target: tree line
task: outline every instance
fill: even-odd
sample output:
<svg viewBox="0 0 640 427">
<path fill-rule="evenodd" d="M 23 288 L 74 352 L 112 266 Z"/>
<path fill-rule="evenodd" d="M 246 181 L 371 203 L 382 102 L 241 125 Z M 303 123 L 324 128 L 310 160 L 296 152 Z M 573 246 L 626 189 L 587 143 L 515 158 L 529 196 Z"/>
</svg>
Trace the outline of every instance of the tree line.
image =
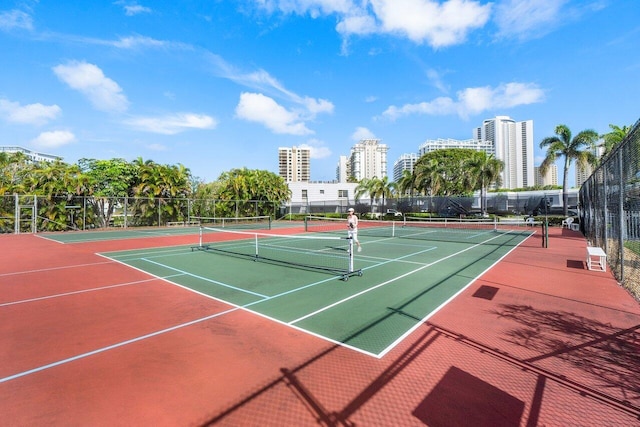
<svg viewBox="0 0 640 427">
<path fill-rule="evenodd" d="M 68 164 L 62 161 L 46 162 L 33 162 L 23 153 L 1 152 L 0 157 L 0 197 L 0 222 L 0 228 L 9 232 L 14 218 L 15 197 L 26 198 L 21 204 L 35 204 L 40 230 L 62 230 L 87 226 L 101 228 L 111 224 L 116 213 L 122 217 L 124 208 L 131 225 L 140 226 L 185 221 L 191 216 L 215 217 L 272 215 L 278 206 L 290 199 L 290 190 L 282 178 L 268 171 L 241 168 L 222 173 L 215 182 L 207 183 L 192 175 L 189 169 L 182 164 L 166 165 L 139 158 L 131 162 L 118 158 L 108 160 L 82 159 L 75 164 Z M 37 203 L 28 198 L 33 196 L 37 197 Z"/>
</svg>

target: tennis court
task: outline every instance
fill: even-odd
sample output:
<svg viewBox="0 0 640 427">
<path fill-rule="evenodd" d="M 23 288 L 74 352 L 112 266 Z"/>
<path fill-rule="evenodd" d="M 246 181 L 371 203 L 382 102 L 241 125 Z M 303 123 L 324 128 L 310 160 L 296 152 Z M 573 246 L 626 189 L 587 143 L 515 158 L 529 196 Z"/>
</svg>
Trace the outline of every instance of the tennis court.
<svg viewBox="0 0 640 427">
<path fill-rule="evenodd" d="M 101 255 L 231 305 L 376 357 L 383 356 L 408 334 L 531 234 L 528 230 L 496 230 L 495 226 L 478 228 L 476 223 L 446 227 L 442 224 L 429 224 L 428 228 L 407 227 L 391 222 L 361 222 L 362 252 L 353 253 L 353 268 L 349 268 L 349 242 L 341 236 L 345 227 L 342 221 L 334 225 L 326 220 L 308 226 L 307 233 L 292 228 L 279 234 L 218 229 L 205 229 L 206 251 L 200 240 L 188 245 L 105 253 Z M 258 243 L 259 260 L 254 257 Z"/>
<path fill-rule="evenodd" d="M 360 223 L 361 252 L 354 251 L 345 235 L 345 224 L 310 218 L 305 224 L 292 222 L 265 227 L 226 227 L 224 232 L 193 227 L 3 236 L 3 260 L 0 271 L 0 410 L 9 425 L 153 425 L 160 426 L 251 425 L 272 426 L 405 425 L 582 425 L 580 419 L 595 424 L 634 425 L 640 415 L 637 342 L 640 309 L 608 273 L 587 271 L 582 262 L 585 242 L 579 232 L 554 229 L 548 249 L 541 247 L 540 229 L 523 227 L 500 229 L 493 224 L 456 225 L 444 224 Z"/>
</svg>

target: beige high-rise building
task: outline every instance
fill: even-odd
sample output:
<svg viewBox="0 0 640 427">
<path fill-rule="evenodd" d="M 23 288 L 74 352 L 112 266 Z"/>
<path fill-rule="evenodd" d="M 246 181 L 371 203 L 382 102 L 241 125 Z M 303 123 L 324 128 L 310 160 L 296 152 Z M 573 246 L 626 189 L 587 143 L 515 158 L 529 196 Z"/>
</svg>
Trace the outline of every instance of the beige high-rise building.
<svg viewBox="0 0 640 427">
<path fill-rule="evenodd" d="M 585 167 L 581 167 L 576 162 L 575 167 L 575 184 L 576 188 L 580 188 L 585 181 L 590 177 L 593 172 L 593 167 L 587 164 Z"/>
<path fill-rule="evenodd" d="M 540 172 L 540 167 L 535 167 L 535 185 L 541 187 L 550 185 L 557 186 L 558 184 L 558 170 L 557 165 L 553 164 L 548 167 L 546 174 L 543 176 Z"/>
<path fill-rule="evenodd" d="M 287 182 L 306 182 L 310 181 L 310 149 L 306 148 L 295 147 L 279 147 L 279 175 Z"/>
</svg>

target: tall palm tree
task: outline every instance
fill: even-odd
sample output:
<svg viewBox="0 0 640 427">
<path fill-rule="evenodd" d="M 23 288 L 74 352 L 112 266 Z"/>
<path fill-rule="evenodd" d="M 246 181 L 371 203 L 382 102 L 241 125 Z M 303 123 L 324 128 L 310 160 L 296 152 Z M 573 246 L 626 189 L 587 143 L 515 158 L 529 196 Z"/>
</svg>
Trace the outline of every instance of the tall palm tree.
<svg viewBox="0 0 640 427">
<path fill-rule="evenodd" d="M 413 196 L 413 192 L 415 188 L 415 176 L 409 169 L 404 169 L 402 173 L 402 177 L 400 179 L 397 184 L 397 189 L 400 195 L 404 195 L 408 194 L 411 198 Z"/>
<path fill-rule="evenodd" d="M 556 135 L 544 138 L 540 143 L 540 148 L 547 148 L 546 156 L 540 166 L 540 171 L 542 175 L 546 174 L 549 167 L 559 158 L 564 158 L 563 179 L 563 214 L 566 216 L 568 212 L 568 195 L 567 190 L 569 169 L 574 159 L 580 167 L 584 167 L 588 164 L 593 164 L 597 161 L 593 150 L 598 139 L 598 133 L 590 129 L 581 131 L 573 137 L 570 129 L 564 124 L 556 125 L 555 132 Z"/>
<path fill-rule="evenodd" d="M 480 189 L 481 195 L 481 212 L 484 216 L 486 213 L 486 191 L 493 183 L 500 185 L 501 177 L 501 173 L 504 168 L 504 163 L 500 160 L 496 159 L 493 155 L 488 155 L 483 152 L 477 152 L 468 163 L 470 174 L 473 178 L 476 184 L 474 189 Z"/>
<path fill-rule="evenodd" d="M 370 203 L 371 213 L 373 213 L 373 208 L 374 196 L 372 190 L 374 183 L 374 179 L 377 178 L 371 179 L 363 178 L 358 184 L 355 189 L 355 197 L 356 201 L 360 199 L 364 194 L 368 194 L 370 199 Z"/>
<path fill-rule="evenodd" d="M 376 199 L 382 199 L 382 206 L 385 207 L 385 199 L 392 197 L 396 190 L 396 183 L 389 181 L 387 175 L 381 179 L 373 178 L 370 190 L 371 190 L 371 195 Z"/>
<path fill-rule="evenodd" d="M 414 183 L 416 188 L 421 192 L 432 196 L 439 193 L 444 184 L 444 175 L 441 165 L 434 159 L 428 159 L 425 157 L 421 157 L 416 163 L 414 167 Z"/>
</svg>

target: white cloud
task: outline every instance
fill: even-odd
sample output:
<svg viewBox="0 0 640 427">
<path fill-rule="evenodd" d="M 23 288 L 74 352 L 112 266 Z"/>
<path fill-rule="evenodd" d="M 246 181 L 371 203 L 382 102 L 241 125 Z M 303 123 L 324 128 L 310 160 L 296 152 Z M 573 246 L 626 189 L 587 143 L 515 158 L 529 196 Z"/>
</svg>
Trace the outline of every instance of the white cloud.
<svg viewBox="0 0 640 427">
<path fill-rule="evenodd" d="M 285 13 L 308 14 L 312 17 L 335 15 L 338 21 L 336 31 L 346 38 L 351 35 L 390 34 L 405 37 L 418 44 L 427 43 L 435 48 L 450 46 L 464 42 L 471 31 L 482 27 L 489 21 L 492 3 L 482 5 L 480 1 L 472 0 L 372 0 L 366 1 L 344 0 L 262 0 L 255 2 L 269 12 L 279 11 Z M 347 48 L 343 44 L 343 51 Z"/>
<path fill-rule="evenodd" d="M 544 35 L 551 31 L 565 19 L 567 14 L 562 12 L 563 6 L 568 3 L 568 0 L 507 0 L 497 5 L 495 12 L 495 20 L 498 27 L 498 36 L 502 36 L 509 37 L 514 36 L 521 39 L 525 39 Z"/>
<path fill-rule="evenodd" d="M 314 132 L 307 128 L 299 113 L 288 110 L 277 103 L 274 99 L 259 93 L 245 93 L 240 94 L 240 99 L 235 111 L 238 118 L 249 121 L 260 123 L 275 133 L 280 134 L 303 135 L 311 134 Z"/>
<path fill-rule="evenodd" d="M 420 44 L 426 42 L 433 47 L 437 48 L 459 44 L 465 41 L 469 32 L 485 25 L 490 18 L 491 4 L 481 5 L 478 1 L 466 0 L 451 0 L 443 2 L 431 0 L 372 0 L 371 4 L 377 17 L 381 23 L 381 32 L 402 34 L 414 42 Z"/>
<path fill-rule="evenodd" d="M 218 125 L 217 120 L 210 116 L 201 114 L 187 113 L 177 113 L 175 114 L 157 117 L 140 117 L 126 120 L 125 123 L 139 130 L 149 132 L 167 135 L 173 135 L 191 129 L 213 129 Z"/>
<path fill-rule="evenodd" d="M 444 93 L 448 93 L 449 89 L 442 79 L 441 73 L 439 71 L 432 69 L 426 70 L 426 73 L 428 78 L 435 88 Z"/>
<path fill-rule="evenodd" d="M 155 39 L 150 37 L 136 35 L 136 36 L 121 37 L 116 41 L 112 41 L 107 43 L 115 47 L 125 49 L 132 49 L 140 47 L 145 47 L 160 48 L 172 45 L 175 46 L 179 44 L 177 44 Z"/>
<path fill-rule="evenodd" d="M 0 30 L 5 31 L 10 31 L 14 29 L 19 29 L 32 30 L 33 26 L 32 17 L 28 14 L 22 11 L 18 10 L 10 10 L 6 11 L 0 12 Z"/>
<path fill-rule="evenodd" d="M 69 131 L 57 130 L 59 131 L 52 131 L 42 132 L 38 137 L 31 141 L 35 145 L 42 148 L 57 148 L 71 143 L 75 141 L 76 139 L 75 135 Z"/>
<path fill-rule="evenodd" d="M 0 99 L 0 115 L 7 121 L 22 124 L 42 125 L 59 117 L 62 111 L 58 105 L 52 105 L 48 106 L 38 103 L 25 105 L 23 106 L 16 102 L 12 102 L 5 99 Z"/>
<path fill-rule="evenodd" d="M 151 13 L 151 9 L 150 8 L 135 4 L 131 5 L 124 5 L 125 13 L 128 16 L 132 16 L 143 13 Z"/>
<path fill-rule="evenodd" d="M 351 139 L 355 141 L 359 141 L 365 139 L 376 139 L 375 135 L 368 128 L 362 127 L 357 127 L 351 137 Z"/>
<path fill-rule="evenodd" d="M 248 88 L 282 98 L 306 108 L 307 119 L 313 119 L 317 114 L 324 113 L 332 113 L 334 109 L 334 105 L 330 101 L 323 99 L 318 99 L 306 96 L 301 96 L 289 90 L 280 82 L 266 71 L 261 69 L 251 72 L 242 72 L 238 70 L 219 56 L 214 54 L 210 54 L 209 59 L 214 66 L 216 74 Z"/>
<path fill-rule="evenodd" d="M 329 101 L 322 99 L 316 99 L 308 97 L 305 97 L 301 102 L 307 109 L 311 115 L 311 119 L 320 113 L 332 113 L 334 109 L 334 105 Z"/>
<path fill-rule="evenodd" d="M 310 139 L 307 143 L 299 145 L 299 148 L 306 148 L 310 150 L 310 157 L 313 159 L 321 159 L 331 157 L 332 153 L 329 147 L 326 147 L 322 141 L 315 139 Z"/>
<path fill-rule="evenodd" d="M 94 107 L 99 110 L 109 112 L 123 112 L 127 110 L 129 102 L 117 83 L 104 75 L 103 71 L 95 65 L 84 62 L 72 61 L 66 64 L 53 67 L 54 72 L 60 80 L 67 84 L 71 88 L 78 91 L 88 98 Z"/>
<path fill-rule="evenodd" d="M 495 88 L 487 87 L 467 88 L 458 92 L 456 101 L 449 97 L 440 97 L 428 102 L 423 102 L 415 104 L 406 104 L 400 107 L 391 106 L 381 114 L 391 120 L 413 114 L 438 115 L 445 115 L 456 114 L 464 118 L 494 109 L 505 109 L 523 105 L 542 102 L 545 96 L 544 91 L 532 83 L 513 83 L 502 84 Z"/>
</svg>

